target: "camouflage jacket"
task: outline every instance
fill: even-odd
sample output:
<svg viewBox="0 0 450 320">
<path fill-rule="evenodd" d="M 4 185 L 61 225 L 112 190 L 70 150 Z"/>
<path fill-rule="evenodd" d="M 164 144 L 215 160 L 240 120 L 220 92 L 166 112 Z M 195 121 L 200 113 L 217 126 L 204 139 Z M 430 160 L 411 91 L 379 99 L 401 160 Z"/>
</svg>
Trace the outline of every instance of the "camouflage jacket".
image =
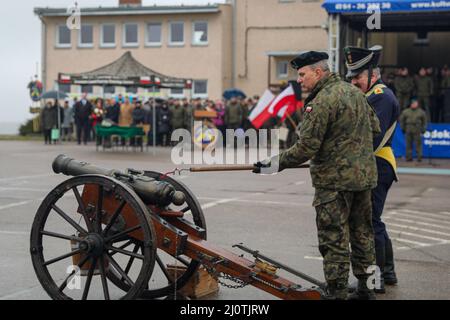
<svg viewBox="0 0 450 320">
<path fill-rule="evenodd" d="M 373 136 L 380 133 L 379 122 L 375 113 L 360 90 L 352 85 L 341 80 L 339 76 L 333 73 L 319 82 L 305 101 L 305 113 L 300 132 L 300 139 L 293 147 L 280 154 L 279 161 L 280 168 L 294 167 L 310 159 L 311 163 L 310 171 L 314 188 L 338 191 L 356 191 L 370 189 L 377 185 L 377 172 L 375 158 L 373 152 Z"/>
<path fill-rule="evenodd" d="M 226 106 L 224 119 L 226 124 L 229 125 L 241 125 L 243 118 L 243 111 L 242 107 L 240 103 L 228 103 L 228 105 Z"/>
<path fill-rule="evenodd" d="M 427 120 L 425 112 L 421 108 L 414 109 L 408 108 L 403 111 L 400 117 L 400 123 L 402 130 L 408 133 L 425 133 L 427 125 Z"/>
<path fill-rule="evenodd" d="M 394 85 L 396 90 L 396 93 L 403 94 L 411 94 L 414 90 L 415 86 L 413 78 L 409 76 L 397 76 L 394 81 Z"/>
<path fill-rule="evenodd" d="M 422 97 L 429 97 L 433 92 L 433 82 L 431 78 L 432 77 L 424 76 L 418 76 L 415 80 L 417 91 L 417 96 Z"/>
<path fill-rule="evenodd" d="M 171 122 L 172 129 L 175 129 L 182 128 L 184 124 L 185 114 L 185 110 L 183 106 L 173 106 L 170 108 Z"/>
</svg>

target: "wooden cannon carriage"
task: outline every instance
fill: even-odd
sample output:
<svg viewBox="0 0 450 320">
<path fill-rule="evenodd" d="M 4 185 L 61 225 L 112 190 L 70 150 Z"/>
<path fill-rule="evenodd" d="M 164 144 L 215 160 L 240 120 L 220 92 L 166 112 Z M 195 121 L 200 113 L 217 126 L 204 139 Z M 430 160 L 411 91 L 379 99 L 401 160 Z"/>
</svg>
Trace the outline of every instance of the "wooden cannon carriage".
<svg viewBox="0 0 450 320">
<path fill-rule="evenodd" d="M 37 276 L 44 289 L 54 299 L 134 299 L 141 298 L 154 299 L 175 295 L 195 274 L 201 264 L 215 278 L 221 277 L 236 282 L 238 286 L 252 285 L 282 299 L 320 299 L 323 287 L 322 283 L 298 271 L 292 269 L 241 245 L 235 246 L 254 256 L 255 260 L 250 260 L 207 242 L 205 219 L 199 202 L 189 189 L 179 181 L 157 172 L 129 170 L 125 172 L 100 168 L 60 155 L 53 161 L 53 170 L 73 177 L 61 183 L 50 192 L 39 207 L 32 226 L 30 250 L 33 265 Z M 305 288 L 277 275 L 277 269 L 282 269 L 316 285 L 311 288 Z M 173 264 L 180 273 L 169 272 L 168 266 Z"/>
</svg>

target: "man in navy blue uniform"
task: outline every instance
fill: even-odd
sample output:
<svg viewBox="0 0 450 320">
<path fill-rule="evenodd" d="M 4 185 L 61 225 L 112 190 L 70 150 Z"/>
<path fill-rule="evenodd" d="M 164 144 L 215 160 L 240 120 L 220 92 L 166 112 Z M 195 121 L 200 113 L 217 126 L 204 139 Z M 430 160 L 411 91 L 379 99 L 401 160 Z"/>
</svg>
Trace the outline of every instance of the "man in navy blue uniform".
<svg viewBox="0 0 450 320">
<path fill-rule="evenodd" d="M 378 64 L 382 48 L 378 45 L 368 49 L 355 47 L 348 47 L 344 48 L 344 53 L 348 70 L 347 77 L 358 88 L 365 93 L 368 101 L 375 111 L 380 122 L 381 134 L 374 138 L 374 152 L 376 156 L 376 160 L 378 173 L 378 183 L 376 188 L 372 190 L 372 221 L 375 237 L 376 262 L 381 271 L 380 284 L 374 291 L 378 293 L 385 293 L 384 285 L 395 285 L 397 282 L 394 266 L 394 261 L 392 245 L 391 241 L 387 232 L 386 227 L 381 218 L 386 198 L 393 181 L 397 181 L 396 170 L 396 161 L 391 147 L 393 134 L 400 111 L 399 104 L 393 92 L 382 82 L 380 71 Z M 356 291 L 356 296 L 358 296 L 358 287 Z"/>
</svg>

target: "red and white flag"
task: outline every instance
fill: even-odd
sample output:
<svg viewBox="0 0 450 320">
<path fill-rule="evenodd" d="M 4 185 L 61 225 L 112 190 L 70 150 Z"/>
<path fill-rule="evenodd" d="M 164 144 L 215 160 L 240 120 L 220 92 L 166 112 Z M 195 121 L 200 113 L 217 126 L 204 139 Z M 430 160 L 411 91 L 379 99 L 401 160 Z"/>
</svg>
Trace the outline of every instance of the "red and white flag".
<svg viewBox="0 0 450 320">
<path fill-rule="evenodd" d="M 251 112 L 249 116 L 249 120 L 256 129 L 258 129 L 269 119 L 273 116 L 269 111 L 269 107 L 276 97 L 271 93 L 271 91 L 267 89 L 261 97 L 255 107 Z"/>
<path fill-rule="evenodd" d="M 146 76 L 142 76 L 141 78 L 140 76 L 140 84 L 145 85 L 150 85 L 151 83 L 151 77 Z"/>
<path fill-rule="evenodd" d="M 290 84 L 286 89 L 277 96 L 273 101 L 269 107 L 269 111 L 273 116 L 278 115 L 279 112 L 284 109 L 283 115 L 284 115 L 286 110 L 287 110 L 289 105 L 296 106 L 296 102 L 297 102 L 295 94 L 293 87 Z"/>
<path fill-rule="evenodd" d="M 288 116 L 292 116 L 296 111 L 296 110 L 301 109 L 304 105 L 305 104 L 301 101 L 297 101 L 294 103 L 290 103 L 281 109 L 280 110 L 277 114 L 278 117 L 281 118 L 282 123 Z"/>
</svg>

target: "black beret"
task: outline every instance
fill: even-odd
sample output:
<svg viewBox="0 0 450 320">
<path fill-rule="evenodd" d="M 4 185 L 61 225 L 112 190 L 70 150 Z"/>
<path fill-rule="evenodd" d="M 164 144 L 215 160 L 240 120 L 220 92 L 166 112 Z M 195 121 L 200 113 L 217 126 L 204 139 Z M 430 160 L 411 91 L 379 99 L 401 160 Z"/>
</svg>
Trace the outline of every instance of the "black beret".
<svg viewBox="0 0 450 320">
<path fill-rule="evenodd" d="M 291 61 L 290 63 L 292 67 L 293 68 L 297 70 L 305 66 L 313 64 L 323 60 L 327 60 L 329 57 L 327 53 L 326 52 L 308 51 L 301 54 Z"/>
</svg>

